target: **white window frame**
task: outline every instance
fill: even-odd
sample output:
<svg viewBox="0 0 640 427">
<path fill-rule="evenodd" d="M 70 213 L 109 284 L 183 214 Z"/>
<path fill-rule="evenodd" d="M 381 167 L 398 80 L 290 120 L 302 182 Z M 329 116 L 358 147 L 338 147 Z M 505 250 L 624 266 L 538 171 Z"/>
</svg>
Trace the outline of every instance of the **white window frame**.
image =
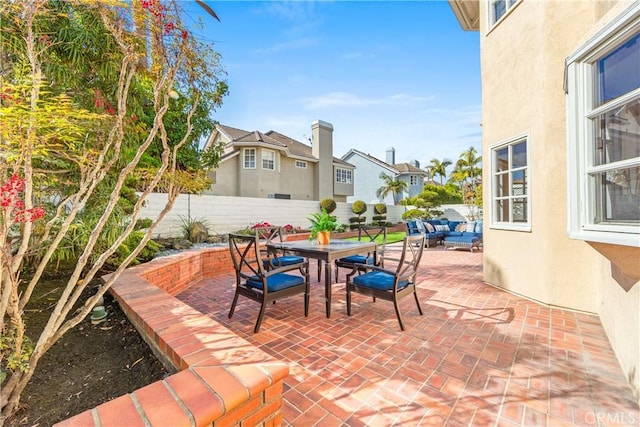
<svg viewBox="0 0 640 427">
<path fill-rule="evenodd" d="M 491 156 L 491 191 L 491 217 L 490 228 L 516 231 L 531 232 L 531 212 L 532 208 L 531 203 L 531 164 L 530 160 L 531 146 L 531 140 L 528 132 L 519 134 L 490 146 L 489 152 Z M 526 199 L 526 222 L 513 222 L 511 217 L 509 221 L 497 221 L 496 199 L 509 200 L 517 199 Z M 498 174 L 508 174 L 508 195 L 504 196 L 498 196 L 495 177 L 498 175 L 496 162 L 494 153 L 499 150 L 506 147 L 510 148 L 508 157 L 509 165 L 508 169 Z M 511 147 L 520 143 L 526 140 L 526 166 L 513 168 L 511 164 Z M 526 194 L 520 195 L 512 195 L 513 186 L 511 180 L 511 174 L 515 171 L 524 171 L 526 179 Z M 510 217 L 512 211 L 510 206 Z"/>
<path fill-rule="evenodd" d="M 352 184 L 352 170 L 340 168 L 336 168 L 336 178 L 335 178 L 337 183 L 348 184 Z"/>
<path fill-rule="evenodd" d="M 267 170 L 275 171 L 276 167 L 276 156 L 275 151 L 266 149 L 262 149 L 261 151 L 261 155 L 262 169 Z M 266 166 L 265 167 L 265 162 L 267 162 L 267 166 L 268 165 L 270 161 L 272 167 Z"/>
<path fill-rule="evenodd" d="M 307 167 L 307 161 L 295 160 L 295 167 L 300 168 L 306 169 Z"/>
<path fill-rule="evenodd" d="M 255 148 L 244 148 L 243 151 L 243 168 L 246 169 L 256 169 L 256 159 L 257 155 L 256 150 Z M 250 153 L 252 153 L 252 159 L 253 157 L 252 166 L 251 163 L 251 159 L 247 159 L 249 158 L 247 157 L 251 155 Z"/>
<path fill-rule="evenodd" d="M 489 28 L 492 28 L 504 20 L 511 12 L 515 7 L 522 2 L 519 0 L 486 0 Z M 499 3 L 504 1 L 505 7 L 505 11 L 503 15 L 496 19 L 494 4 Z"/>
<path fill-rule="evenodd" d="M 595 223 L 596 197 L 594 187 L 589 185 L 588 174 L 604 170 L 640 165 L 640 158 L 634 158 L 598 166 L 594 166 L 592 149 L 595 136 L 592 119 L 609 110 L 640 96 L 640 88 L 634 90 L 607 102 L 598 108 L 593 107 L 596 74 L 593 68 L 597 61 L 616 49 L 625 41 L 640 31 L 640 4 L 636 3 L 611 22 L 566 59 L 567 119 L 567 162 L 568 210 L 567 227 L 569 237 L 573 239 L 629 246 L 640 247 L 640 224 L 616 223 L 611 222 Z"/>
<path fill-rule="evenodd" d="M 417 175 L 410 175 L 409 182 L 410 186 L 415 186 L 420 184 L 419 176 Z"/>
</svg>

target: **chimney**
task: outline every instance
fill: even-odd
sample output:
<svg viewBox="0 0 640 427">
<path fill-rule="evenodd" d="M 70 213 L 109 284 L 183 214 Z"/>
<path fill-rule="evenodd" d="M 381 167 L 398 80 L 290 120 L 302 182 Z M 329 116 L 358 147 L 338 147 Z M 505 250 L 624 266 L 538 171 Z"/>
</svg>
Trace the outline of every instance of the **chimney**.
<svg viewBox="0 0 640 427">
<path fill-rule="evenodd" d="M 415 160 L 411 160 L 409 163 L 414 166 L 418 168 L 420 168 L 420 162 L 418 160 L 414 159 Z"/>
<path fill-rule="evenodd" d="M 395 150 L 393 147 L 389 147 L 386 152 L 386 163 L 393 165 L 395 164 Z"/>
<path fill-rule="evenodd" d="M 330 123 L 318 120 L 311 124 L 312 132 L 312 155 L 318 159 L 315 176 L 316 180 L 317 196 L 317 200 L 334 197 L 333 186 L 334 179 L 333 162 L 333 146 L 332 139 L 333 127 Z"/>
</svg>

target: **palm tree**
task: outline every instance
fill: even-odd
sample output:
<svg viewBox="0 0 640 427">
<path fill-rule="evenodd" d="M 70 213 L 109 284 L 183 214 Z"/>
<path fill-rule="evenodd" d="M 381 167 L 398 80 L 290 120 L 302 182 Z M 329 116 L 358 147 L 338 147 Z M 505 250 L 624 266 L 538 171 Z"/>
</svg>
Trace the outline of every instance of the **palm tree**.
<svg viewBox="0 0 640 427">
<path fill-rule="evenodd" d="M 482 157 L 477 155 L 478 153 L 475 147 L 471 146 L 468 150 L 462 152 L 456 163 L 454 174 L 459 183 L 469 182 L 473 183 L 482 173 L 482 169 L 479 165 L 482 161 Z"/>
<path fill-rule="evenodd" d="M 446 176 L 446 168 L 452 164 L 452 161 L 448 159 L 443 159 L 441 162 L 438 158 L 434 158 L 429 162 L 431 163 L 430 168 L 434 179 L 436 175 L 440 176 L 440 184 L 443 185 L 443 180 Z"/>
<path fill-rule="evenodd" d="M 392 193 L 394 197 L 394 204 L 398 204 L 399 200 L 398 196 L 408 189 L 408 185 L 407 181 L 401 180 L 396 180 L 392 177 L 381 172 L 379 176 L 385 184 L 376 191 L 376 195 L 382 202 L 389 193 Z"/>
</svg>

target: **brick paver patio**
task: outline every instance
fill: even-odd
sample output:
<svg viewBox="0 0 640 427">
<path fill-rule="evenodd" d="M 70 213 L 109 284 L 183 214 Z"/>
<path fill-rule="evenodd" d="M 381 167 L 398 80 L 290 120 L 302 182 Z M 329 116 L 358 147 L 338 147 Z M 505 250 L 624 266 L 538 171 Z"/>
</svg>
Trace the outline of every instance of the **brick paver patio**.
<svg viewBox="0 0 640 427">
<path fill-rule="evenodd" d="M 303 297 L 299 295 L 268 306 L 260 333 L 252 333 L 259 305 L 241 297 L 232 320 L 227 317 L 233 294 L 234 276 L 227 274 L 203 281 L 182 292 L 178 297 L 275 357 L 290 364 L 290 375 L 285 380 L 283 411 L 285 426 L 469 426 L 563 426 L 640 425 L 640 411 L 597 316 L 548 307 L 511 294 L 483 283 L 481 279 L 482 252 L 444 251 L 439 247 L 424 251 L 418 291 L 425 316 L 419 316 L 413 298 L 405 298 L 400 305 L 407 331 L 401 332 L 391 303 L 353 294 L 352 318 L 346 315 L 343 274 L 333 288 L 332 318 L 326 319 L 324 309 L 324 288 L 313 273 L 310 316 L 303 317 Z"/>
</svg>

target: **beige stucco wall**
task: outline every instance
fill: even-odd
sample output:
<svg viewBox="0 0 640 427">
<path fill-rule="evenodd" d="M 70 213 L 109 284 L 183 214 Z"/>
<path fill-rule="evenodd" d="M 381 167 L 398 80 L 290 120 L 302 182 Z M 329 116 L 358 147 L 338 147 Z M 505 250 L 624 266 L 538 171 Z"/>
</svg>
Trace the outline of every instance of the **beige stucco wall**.
<svg viewBox="0 0 640 427">
<path fill-rule="evenodd" d="M 484 278 L 488 282 L 545 303 L 599 314 L 613 347 L 637 395 L 640 387 L 640 249 L 609 245 L 595 245 L 567 238 L 567 184 L 566 102 L 563 88 L 565 59 L 608 22 L 633 2 L 563 1 L 544 1 L 522 0 L 501 23 L 487 32 L 486 2 L 480 1 L 480 35 L 483 111 L 483 134 L 484 182 L 490 183 L 491 146 L 524 132 L 528 133 L 531 224 L 531 232 L 506 231 L 493 228 L 490 221 L 492 210 L 489 190 L 485 191 Z"/>
</svg>

